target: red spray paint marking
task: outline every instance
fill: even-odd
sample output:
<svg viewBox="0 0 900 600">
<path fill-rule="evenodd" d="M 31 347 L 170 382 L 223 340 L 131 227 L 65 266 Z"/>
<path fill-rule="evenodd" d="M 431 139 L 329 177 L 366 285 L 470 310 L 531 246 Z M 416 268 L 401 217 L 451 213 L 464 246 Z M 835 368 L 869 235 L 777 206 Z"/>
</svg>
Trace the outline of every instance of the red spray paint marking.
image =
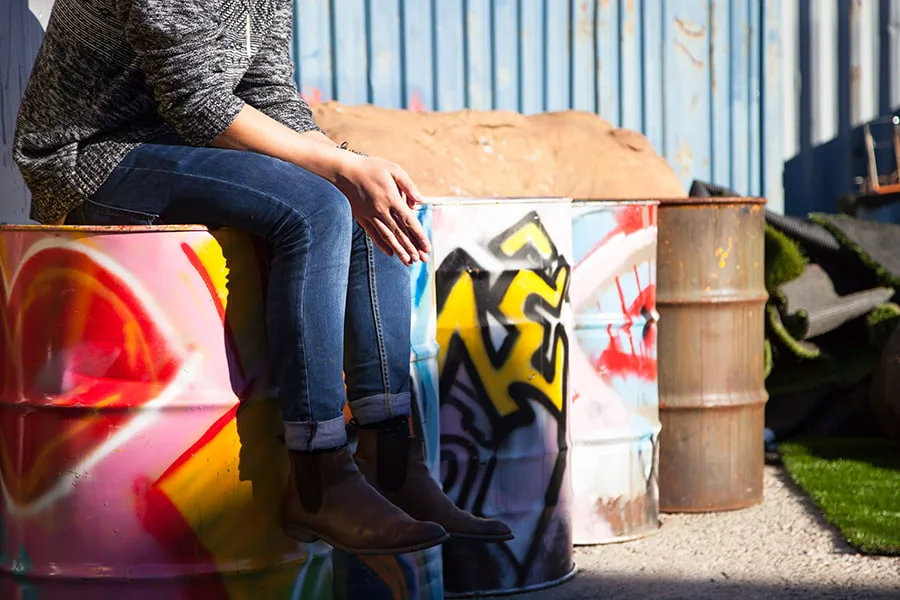
<svg viewBox="0 0 900 600">
<path fill-rule="evenodd" d="M 416 91 L 412 92 L 412 93 L 408 103 L 408 110 L 415 112 L 429 112 L 428 108 L 424 104 L 420 93 Z"/>
<path fill-rule="evenodd" d="M 308 90 L 304 90 L 301 94 L 301 96 L 309 105 L 313 105 L 321 103 L 323 101 L 323 97 L 320 89 L 316 88 L 312 88 Z"/>
<path fill-rule="evenodd" d="M 164 545 L 169 554 L 172 563 L 195 566 L 203 565 L 208 567 L 208 572 L 213 573 L 216 569 L 216 562 L 214 557 L 205 547 L 191 526 L 164 492 L 146 479 L 134 481 L 133 488 L 138 519 L 147 532 Z M 201 579 L 185 579 L 182 590 L 187 598 L 196 598 L 206 600 L 227 600 L 229 593 L 220 574 Z"/>
<path fill-rule="evenodd" d="M 622 289 L 620 278 L 616 277 L 615 281 L 619 297 L 622 314 L 625 320 L 625 327 L 627 331 L 630 327 L 633 322 L 633 320 L 630 314 L 629 307 L 626 306 L 626 303 L 623 290 Z"/>
<path fill-rule="evenodd" d="M 641 341 L 636 349 L 630 335 L 629 342 L 630 346 L 628 351 L 624 351 L 618 337 L 614 333 L 613 326 L 609 324 L 607 332 L 610 339 L 609 347 L 601 353 L 594 366 L 596 371 L 607 374 L 607 378 L 618 377 L 624 378 L 632 375 L 647 381 L 655 380 L 657 372 L 657 361 L 652 355 L 655 344 L 655 327 L 651 333 L 648 343 Z"/>
<path fill-rule="evenodd" d="M 222 303 L 214 284 L 201 260 L 194 250 L 184 242 L 181 246 L 184 253 L 201 278 L 208 291 L 223 325 L 230 357 L 241 381 L 245 384 L 242 389 L 236 391 L 239 398 L 245 399 L 255 382 L 255 376 L 247 379 L 233 331 L 227 318 L 225 307 Z"/>
<path fill-rule="evenodd" d="M 612 324 L 608 325 L 607 332 L 610 342 L 608 348 L 601 353 L 594 366 L 596 371 L 611 376 L 626 377 L 631 374 L 643 380 L 654 381 L 657 374 L 657 360 L 653 357 L 656 345 L 656 327 L 651 327 L 646 336 L 636 347 L 630 331 L 635 320 L 640 317 L 645 309 L 655 304 L 655 285 L 651 283 L 642 288 L 636 264 L 633 269 L 636 282 L 640 291 L 634 301 L 629 306 L 626 302 L 620 278 L 615 279 L 623 317 L 625 321 L 624 326 L 619 331 L 627 335 L 629 349 L 625 352 Z"/>
<path fill-rule="evenodd" d="M 643 206 L 627 206 L 617 213 L 615 218 L 617 225 L 604 236 L 599 244 L 601 246 L 617 235 L 634 233 L 654 224 L 654 220 L 650 210 Z"/>
</svg>

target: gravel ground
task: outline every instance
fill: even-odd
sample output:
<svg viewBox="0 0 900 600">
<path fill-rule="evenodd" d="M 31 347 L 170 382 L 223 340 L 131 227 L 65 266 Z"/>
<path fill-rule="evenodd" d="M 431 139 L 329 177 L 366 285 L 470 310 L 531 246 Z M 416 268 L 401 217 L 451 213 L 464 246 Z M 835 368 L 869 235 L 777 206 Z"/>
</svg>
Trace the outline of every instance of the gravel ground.
<svg viewBox="0 0 900 600">
<path fill-rule="evenodd" d="M 577 575 L 570 582 L 548 590 L 517 596 L 516 600 L 680 599 L 772 600 L 785 598 L 844 599 L 900 599 L 900 558 L 863 556 L 857 553 L 827 524 L 780 467 L 766 467 L 765 502 L 754 508 L 728 513 L 692 515 L 663 515 L 661 530 L 647 538 L 626 543 L 578 549 L 576 553 Z"/>
</svg>

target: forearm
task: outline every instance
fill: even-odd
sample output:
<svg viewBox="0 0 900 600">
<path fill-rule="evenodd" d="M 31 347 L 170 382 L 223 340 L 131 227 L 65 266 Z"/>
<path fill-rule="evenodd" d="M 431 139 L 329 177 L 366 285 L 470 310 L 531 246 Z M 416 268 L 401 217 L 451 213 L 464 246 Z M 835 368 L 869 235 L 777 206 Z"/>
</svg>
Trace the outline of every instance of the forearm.
<svg viewBox="0 0 900 600">
<path fill-rule="evenodd" d="M 226 130 L 209 144 L 215 147 L 256 152 L 284 160 L 307 170 L 333 183 L 337 183 L 339 174 L 348 162 L 357 158 L 354 154 L 340 149 L 323 133 L 316 131 L 299 133 L 246 104 Z"/>
<path fill-rule="evenodd" d="M 314 131 L 308 131 L 301 134 L 308 139 L 321 143 L 328 144 L 329 146 L 336 147 L 339 145 L 332 140 L 323 132 L 319 130 Z"/>
</svg>

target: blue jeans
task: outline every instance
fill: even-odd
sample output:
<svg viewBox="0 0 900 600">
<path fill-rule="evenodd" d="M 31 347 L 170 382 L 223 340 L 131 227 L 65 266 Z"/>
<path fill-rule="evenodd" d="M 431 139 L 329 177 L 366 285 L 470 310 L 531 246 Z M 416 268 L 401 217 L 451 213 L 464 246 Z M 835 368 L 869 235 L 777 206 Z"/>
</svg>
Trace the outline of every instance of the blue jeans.
<svg viewBox="0 0 900 600">
<path fill-rule="evenodd" d="M 240 229 L 264 239 L 271 257 L 266 320 L 272 375 L 278 388 L 288 449 L 299 451 L 325 450 L 342 446 L 347 442 L 343 413 L 344 402 L 348 400 L 355 420 L 363 426 L 410 413 L 410 280 L 408 267 L 377 249 L 352 217 L 348 200 L 334 185 L 292 164 L 256 153 L 148 142 L 132 151 L 93 196 L 67 217 L 67 224 L 96 225 L 197 224 Z M 342 372 L 346 374 L 346 396 Z"/>
</svg>

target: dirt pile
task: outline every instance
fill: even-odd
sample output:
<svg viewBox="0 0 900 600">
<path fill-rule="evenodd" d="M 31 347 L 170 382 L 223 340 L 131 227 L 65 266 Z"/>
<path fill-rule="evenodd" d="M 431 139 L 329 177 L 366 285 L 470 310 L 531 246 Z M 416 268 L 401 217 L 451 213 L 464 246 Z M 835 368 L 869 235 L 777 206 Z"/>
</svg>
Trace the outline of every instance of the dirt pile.
<svg viewBox="0 0 900 600">
<path fill-rule="evenodd" d="M 392 160 L 406 169 L 425 195 L 485 197 L 502 196 L 566 196 L 576 198 L 621 199 L 685 197 L 686 193 L 679 179 L 665 160 L 656 153 L 647 139 L 637 132 L 613 127 L 609 122 L 591 113 L 571 111 L 526 116 L 513 112 L 499 111 L 417 112 L 381 108 L 369 105 L 345 106 L 333 101 L 312 106 L 316 120 L 331 138 L 339 143 L 346 141 L 356 150 Z"/>
</svg>

